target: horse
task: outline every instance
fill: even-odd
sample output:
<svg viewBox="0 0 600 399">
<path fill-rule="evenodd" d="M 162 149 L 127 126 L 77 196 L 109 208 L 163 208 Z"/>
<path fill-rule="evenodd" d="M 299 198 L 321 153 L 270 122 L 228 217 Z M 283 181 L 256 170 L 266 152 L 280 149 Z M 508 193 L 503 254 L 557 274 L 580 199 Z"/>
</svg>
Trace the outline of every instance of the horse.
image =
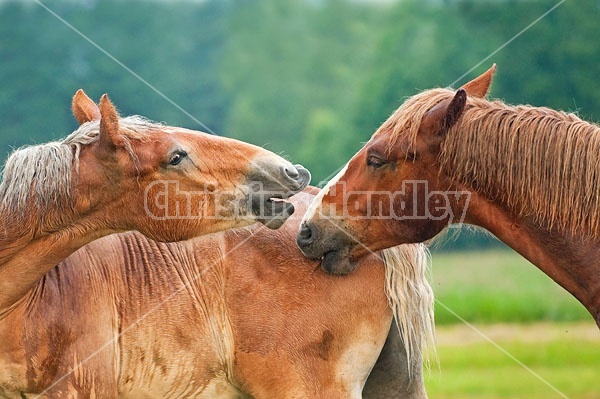
<svg viewBox="0 0 600 399">
<path fill-rule="evenodd" d="M 240 398 L 341 399 L 360 398 L 364 384 L 366 399 L 425 398 L 420 348 L 433 331 L 432 292 L 425 275 L 428 263 L 427 250 L 422 244 L 404 245 L 382 251 L 382 258 L 372 255 L 360 260 L 356 272 L 344 278 L 324 273 L 317 261 L 305 258 L 294 243 L 301 216 L 292 216 L 280 230 L 270 230 L 260 224 L 176 243 L 155 242 L 136 232 L 111 235 L 87 244 L 51 270 L 29 290 L 18 306 L 0 320 L 0 396 L 11 398 L 180 398 L 221 399 Z M 317 190 L 310 189 L 291 198 L 296 209 L 303 213 Z M 395 312 L 402 335 L 391 325 Z"/>
<path fill-rule="evenodd" d="M 136 229 L 154 240 L 174 241 L 259 222 L 278 228 L 293 211 L 293 207 L 282 199 L 302 190 L 310 182 L 310 175 L 306 169 L 296 166 L 267 150 L 231 139 L 155 123 L 138 116 L 121 118 L 106 94 L 102 96 L 98 106 L 80 89 L 72 100 L 72 110 L 80 125 L 78 129 L 62 141 L 27 147 L 14 151 L 6 162 L 0 187 L 0 316 L 11 308 L 56 264 L 87 243 L 109 234 Z"/>
<path fill-rule="evenodd" d="M 321 194 L 307 214 L 296 241 L 308 257 L 323 257 L 326 268 L 339 272 L 350 272 L 354 267 L 354 261 L 366 253 L 402 243 L 422 242 L 431 239 L 452 223 L 465 223 L 483 227 L 526 258 L 581 302 L 600 326 L 600 183 L 600 127 L 573 114 L 542 107 L 523 105 L 514 106 L 485 99 L 495 71 L 495 64 L 489 70 L 457 90 L 439 88 L 424 91 L 410 98 L 396 110 Z"/>
</svg>

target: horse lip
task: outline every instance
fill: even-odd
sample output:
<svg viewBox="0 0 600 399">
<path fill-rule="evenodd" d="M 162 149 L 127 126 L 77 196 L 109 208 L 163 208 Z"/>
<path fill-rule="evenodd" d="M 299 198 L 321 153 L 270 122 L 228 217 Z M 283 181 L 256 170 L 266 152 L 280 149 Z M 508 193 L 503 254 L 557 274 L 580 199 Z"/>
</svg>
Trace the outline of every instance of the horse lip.
<svg viewBox="0 0 600 399">
<path fill-rule="evenodd" d="M 294 210 L 293 204 L 285 199 L 282 195 L 277 194 L 275 195 L 269 196 L 266 200 L 262 201 L 253 201 L 252 206 L 253 211 L 256 216 L 263 217 L 261 216 L 270 217 L 279 217 L 284 215 L 289 212 L 287 216 L 291 216 Z"/>
<path fill-rule="evenodd" d="M 294 179 L 287 177 L 293 183 L 293 187 L 292 185 L 291 190 L 288 194 L 288 197 L 300 192 L 306 188 L 309 184 L 311 180 L 311 173 L 307 169 L 300 165 L 295 165 L 298 172 L 298 177 Z"/>
<path fill-rule="evenodd" d="M 314 241 L 307 245 L 299 243 L 298 237 L 296 237 L 296 244 L 305 257 L 309 259 L 316 260 L 322 260 L 324 256 L 324 253 L 320 247 Z"/>
<path fill-rule="evenodd" d="M 349 255 L 348 250 L 344 249 L 335 249 L 327 252 L 322 256 L 321 261 L 321 268 L 326 272 L 333 275 L 346 275 L 354 271 L 357 266 L 357 262 L 352 260 Z"/>
<path fill-rule="evenodd" d="M 295 209 L 294 205 L 291 203 L 278 196 L 272 197 L 261 203 L 253 201 L 252 208 L 256 216 L 256 220 L 271 229 L 277 229 L 282 226 L 285 221 L 294 213 Z"/>
</svg>

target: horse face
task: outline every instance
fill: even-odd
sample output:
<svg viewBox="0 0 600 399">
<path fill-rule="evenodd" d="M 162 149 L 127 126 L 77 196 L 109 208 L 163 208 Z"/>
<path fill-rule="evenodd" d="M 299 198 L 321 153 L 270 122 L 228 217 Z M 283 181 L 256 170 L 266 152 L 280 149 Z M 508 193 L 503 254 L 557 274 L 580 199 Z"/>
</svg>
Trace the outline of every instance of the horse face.
<svg viewBox="0 0 600 399">
<path fill-rule="evenodd" d="M 209 232 L 244 226 L 259 222 L 272 229 L 279 228 L 294 211 L 293 205 L 283 200 L 304 189 L 310 181 L 310 173 L 300 165 L 295 166 L 278 156 L 261 148 L 235 140 L 183 129 L 167 129 L 170 131 L 153 133 L 162 139 L 152 143 L 154 151 L 137 151 L 150 154 L 149 159 L 140 159 L 139 178 L 144 191 L 143 202 L 137 205 L 138 209 L 143 208 L 149 218 L 147 224 L 151 229 L 141 231 L 156 239 L 175 239 L 171 232 L 176 232 L 179 236 L 190 237 Z"/>
<path fill-rule="evenodd" d="M 356 267 L 355 260 L 371 252 L 391 247 L 399 244 L 421 242 L 432 238 L 456 218 L 457 214 L 463 215 L 466 207 L 464 192 L 448 190 L 456 186 L 444 173 L 436 161 L 445 135 L 457 123 L 465 108 L 468 94 L 474 97 L 484 97 L 489 89 L 495 69 L 495 64 L 488 71 L 466 84 L 455 93 L 442 90 L 421 93 L 406 102 L 382 125 L 368 143 L 351 159 L 347 165 L 317 196 L 304 217 L 297 238 L 298 246 L 308 258 L 323 258 L 322 266 L 326 271 L 334 273 L 349 273 Z"/>
<path fill-rule="evenodd" d="M 151 123 L 138 118 L 119 119 L 115 109 L 105 95 L 98 107 L 81 91 L 74 98 L 73 110 L 79 122 L 99 123 L 99 137 L 93 144 L 81 147 L 78 192 L 77 210 L 81 215 L 95 210 L 110 230 L 138 230 L 154 240 L 171 241 L 186 239 L 199 235 L 260 222 L 271 228 L 279 228 L 293 212 L 293 205 L 282 200 L 306 188 L 310 180 L 310 173 L 300 166 L 295 166 L 267 150 L 235 140 L 179 128 L 173 128 Z"/>
<path fill-rule="evenodd" d="M 375 136 L 352 158 L 347 165 L 319 194 L 305 215 L 297 237 L 297 243 L 304 254 L 310 258 L 322 258 L 322 268 L 331 273 L 344 274 L 354 270 L 357 259 L 371 252 L 405 243 L 419 242 L 430 238 L 442 230 L 448 222 L 448 217 L 437 209 L 435 201 L 440 201 L 429 193 L 437 181 L 431 165 L 434 155 L 427 152 L 430 148 L 419 140 L 415 150 L 404 143 L 398 143 L 389 151 L 389 136 L 381 132 Z"/>
</svg>

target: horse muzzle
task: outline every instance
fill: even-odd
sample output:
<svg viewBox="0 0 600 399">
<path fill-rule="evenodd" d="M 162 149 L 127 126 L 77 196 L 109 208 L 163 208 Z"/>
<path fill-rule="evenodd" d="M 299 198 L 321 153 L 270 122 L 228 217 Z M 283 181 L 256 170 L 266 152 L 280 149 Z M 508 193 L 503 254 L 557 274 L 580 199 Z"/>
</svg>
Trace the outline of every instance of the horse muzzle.
<svg viewBox="0 0 600 399">
<path fill-rule="evenodd" d="M 285 221 L 294 213 L 294 206 L 289 202 L 286 199 L 306 188 L 310 182 L 311 176 L 309 171 L 300 165 L 293 165 L 289 163 L 277 166 L 269 164 L 258 165 L 255 169 L 248 177 L 249 192 L 248 197 L 250 208 L 257 221 L 272 229 L 276 229 L 282 226 Z"/>
<path fill-rule="evenodd" d="M 353 240 L 349 239 L 337 234 L 325 237 L 317 226 L 311 223 L 302 223 L 298 232 L 296 240 L 298 246 L 305 256 L 311 259 L 321 259 L 321 267 L 326 273 L 341 275 L 348 274 L 355 270 L 357 263 L 352 260 L 350 255 L 353 247 Z"/>
</svg>

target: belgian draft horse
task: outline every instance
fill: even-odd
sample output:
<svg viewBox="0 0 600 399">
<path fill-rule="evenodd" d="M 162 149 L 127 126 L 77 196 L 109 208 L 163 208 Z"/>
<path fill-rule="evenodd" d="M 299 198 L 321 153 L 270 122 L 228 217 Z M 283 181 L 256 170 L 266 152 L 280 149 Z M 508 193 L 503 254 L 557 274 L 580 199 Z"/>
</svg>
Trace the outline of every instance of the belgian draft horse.
<svg viewBox="0 0 600 399">
<path fill-rule="evenodd" d="M 600 324 L 600 126 L 582 120 L 576 115 L 546 108 L 523 105 L 513 106 L 485 99 L 496 65 L 458 90 L 440 89 L 427 90 L 408 99 L 375 133 L 370 140 L 349 162 L 346 167 L 321 194 L 305 217 L 296 241 L 310 258 L 323 257 L 327 270 L 351 272 L 355 260 L 368 252 L 403 243 L 422 242 L 435 236 L 451 222 L 464 222 L 485 228 L 525 257 L 577 298 Z M 377 193 L 370 197 L 364 193 Z"/>
<path fill-rule="evenodd" d="M 80 247 L 100 237 L 117 232 L 136 230 L 155 240 L 173 241 L 260 222 L 274 228 L 279 227 L 294 209 L 281 199 L 302 190 L 311 180 L 308 171 L 258 147 L 230 139 L 154 123 L 137 116 L 121 118 L 105 94 L 98 106 L 80 90 L 73 98 L 72 109 L 81 126 L 63 141 L 17 149 L 7 160 L 0 185 L 0 316 L 7 311 L 39 282 L 44 274 Z"/>
<path fill-rule="evenodd" d="M 432 330 L 432 292 L 425 277 L 428 253 L 421 243 L 382 250 L 386 265 L 375 255 L 360 260 L 356 272 L 344 278 L 323 273 L 317 261 L 306 259 L 293 243 L 301 216 L 291 218 L 280 230 L 270 230 L 259 225 L 174 243 L 157 243 L 136 232 L 107 236 L 85 246 L 52 269 L 27 292 L 23 300 L 0 320 L 0 396 L 11 398 L 201 398 L 206 399 L 253 398 L 320 399 L 358 398 L 372 368 L 373 374 L 365 384 L 366 399 L 426 398 L 423 386 L 420 347 Z M 295 195 L 292 200 L 299 211 L 305 211 L 316 190 Z M 402 337 L 390 326 L 393 312 L 390 303 L 398 316 Z M 406 348 L 412 354 L 407 365 Z"/>
</svg>

